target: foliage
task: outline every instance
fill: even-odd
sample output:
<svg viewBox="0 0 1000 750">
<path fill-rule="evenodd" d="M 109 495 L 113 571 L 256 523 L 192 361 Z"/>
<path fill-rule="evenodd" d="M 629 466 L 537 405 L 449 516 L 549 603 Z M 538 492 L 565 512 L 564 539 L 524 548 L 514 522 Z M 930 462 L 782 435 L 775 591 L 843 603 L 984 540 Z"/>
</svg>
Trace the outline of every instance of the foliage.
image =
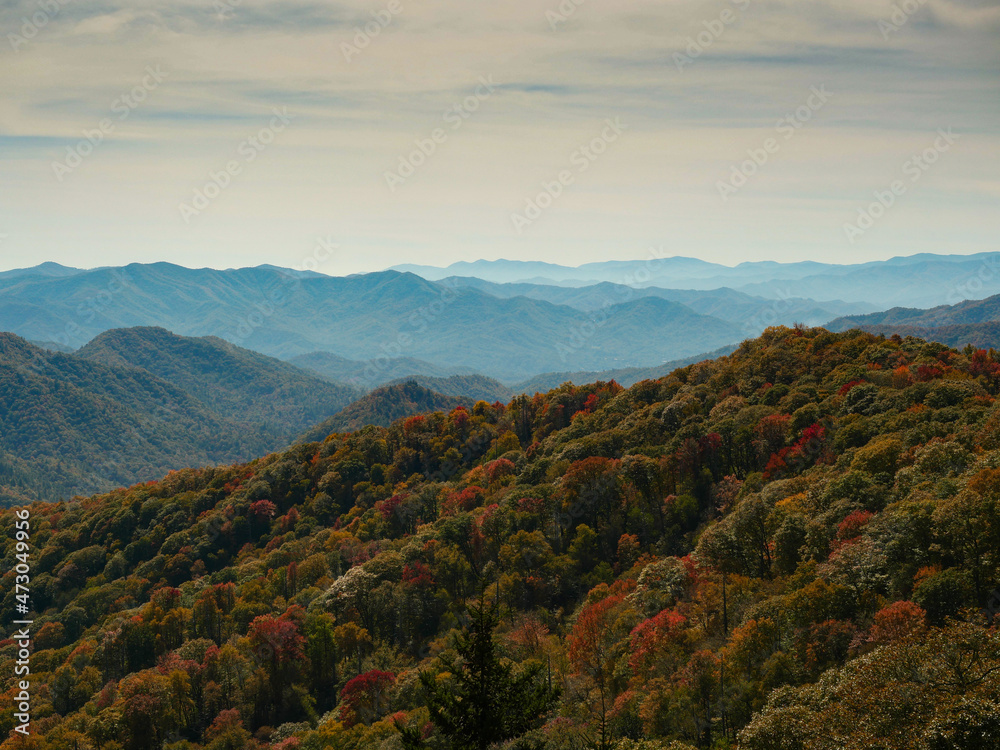
<svg viewBox="0 0 1000 750">
<path fill-rule="evenodd" d="M 32 595 L 35 746 L 118 749 L 272 747 L 284 749 L 433 747 L 576 748 L 974 748 L 1000 745 L 996 614 L 1000 579 L 1000 421 L 989 353 L 959 352 L 913 339 L 887 339 L 864 333 L 774 328 L 730 355 L 623 389 L 615 383 L 597 383 L 414 417 L 309 443 L 241 465 L 179 471 L 157 481 L 89 498 L 32 505 Z M 1 514 L 5 610 L 14 610 L 14 515 Z M 15 643 L 0 643 L 6 705 L 0 719 L 5 736 L 13 725 Z"/>
</svg>

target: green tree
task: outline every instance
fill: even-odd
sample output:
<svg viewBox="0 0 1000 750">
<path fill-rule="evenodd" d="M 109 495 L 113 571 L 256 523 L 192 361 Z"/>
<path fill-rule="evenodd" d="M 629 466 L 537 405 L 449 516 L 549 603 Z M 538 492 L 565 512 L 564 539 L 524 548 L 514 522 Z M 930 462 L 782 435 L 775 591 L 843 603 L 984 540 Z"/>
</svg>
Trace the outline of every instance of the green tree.
<svg viewBox="0 0 1000 750">
<path fill-rule="evenodd" d="M 498 622 L 498 608 L 482 602 L 469 607 L 470 623 L 456 638 L 457 659 L 441 659 L 442 671 L 452 674 L 451 680 L 443 680 L 431 672 L 420 673 L 433 725 L 449 740 L 453 750 L 484 750 L 491 745 L 519 737 L 529 731 L 556 702 L 559 692 L 540 676 L 542 665 L 534 664 L 518 669 L 500 654 L 493 634 Z M 413 734 L 404 732 L 402 738 L 407 747 L 423 747 Z"/>
</svg>

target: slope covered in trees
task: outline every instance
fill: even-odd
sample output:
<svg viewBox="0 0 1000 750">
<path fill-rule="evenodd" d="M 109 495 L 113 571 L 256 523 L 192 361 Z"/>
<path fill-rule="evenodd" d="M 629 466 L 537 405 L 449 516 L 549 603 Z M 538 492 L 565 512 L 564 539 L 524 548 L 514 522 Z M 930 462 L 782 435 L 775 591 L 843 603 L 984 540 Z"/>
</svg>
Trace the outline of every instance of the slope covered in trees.
<svg viewBox="0 0 1000 750">
<path fill-rule="evenodd" d="M 467 398 L 443 395 L 421 385 L 414 379 L 400 383 L 381 387 L 364 396 L 309 430 L 300 438 L 300 442 L 321 440 L 333 432 L 351 432 L 370 425 L 386 427 L 396 420 L 429 412 L 450 410 L 461 405 L 471 406 L 474 402 Z"/>
<path fill-rule="evenodd" d="M 56 497 L 90 493 L 161 476 L 171 468 L 244 459 L 268 449 L 267 441 L 220 416 L 181 389 L 145 371 L 104 365 L 71 355 L 42 350 L 13 335 L 0 332 L 0 503 L 19 503 L 35 497 Z"/>
<path fill-rule="evenodd" d="M 360 393 L 357 389 L 325 380 L 288 363 L 239 347 L 215 337 L 197 338 L 178 336 L 162 328 L 139 327 L 106 331 L 76 352 L 82 358 L 111 365 L 140 368 L 184 390 L 218 414 L 267 436 L 275 447 L 338 411 L 356 399 Z"/>
<path fill-rule="evenodd" d="M 1000 294 L 981 300 L 966 300 L 954 305 L 943 305 L 929 309 L 907 308 L 896 307 L 883 312 L 837 318 L 827 325 L 831 330 L 840 331 L 856 328 L 874 333 L 908 335 L 915 336 L 957 347 L 971 345 L 980 348 L 1000 348 Z"/>
<path fill-rule="evenodd" d="M 0 333 L 0 504 L 91 493 L 160 477 L 170 469 L 243 460 L 289 445 L 298 434 L 350 403 L 360 392 L 327 381 L 291 365 L 213 338 L 184 338 L 154 327 L 108 331 L 75 353 L 65 354 L 39 348 L 13 335 Z"/>
<path fill-rule="evenodd" d="M 398 379 L 395 384 L 414 382 L 423 387 L 445 396 L 470 399 L 474 402 L 481 400 L 492 403 L 498 401 L 507 402 L 515 395 L 515 391 L 496 380 L 482 375 L 473 374 L 471 375 L 455 375 L 448 377 L 417 376 Z"/>
<path fill-rule="evenodd" d="M 625 388 L 603 382 L 408 419 L 310 443 L 242 465 L 176 472 L 163 480 L 72 503 L 32 505 L 35 649 L 35 737 L 2 747 L 149 748 L 461 748 L 499 741 L 509 748 L 723 748 L 821 750 L 840 748 L 984 749 L 1000 744 L 1000 637 L 991 617 L 1000 610 L 1000 365 L 990 353 L 854 332 L 772 329 L 730 355 Z M 0 650 L 0 672 L 6 680 L 0 732 L 11 730 L 15 645 L 8 639 Z M 15 562 L 12 512 L 1 516 L 5 571 Z M 4 575 L 5 612 L 13 609 L 13 571 Z"/>
</svg>

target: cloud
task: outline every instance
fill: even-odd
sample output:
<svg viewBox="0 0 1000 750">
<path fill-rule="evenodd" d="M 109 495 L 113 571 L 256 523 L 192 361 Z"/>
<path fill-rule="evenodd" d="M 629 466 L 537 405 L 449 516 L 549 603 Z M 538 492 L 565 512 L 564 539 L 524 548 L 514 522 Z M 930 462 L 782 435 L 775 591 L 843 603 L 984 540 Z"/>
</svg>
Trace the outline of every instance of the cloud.
<svg viewBox="0 0 1000 750">
<path fill-rule="evenodd" d="M 315 235 L 340 234 L 352 240 L 344 266 L 353 271 L 405 261 L 438 262 L 500 254 L 556 260 L 637 257 L 648 244 L 671 240 L 685 253 L 732 262 L 778 254 L 804 258 L 844 252 L 838 226 L 856 203 L 883 185 L 937 128 L 952 125 L 968 137 L 922 184 L 949 190 L 912 191 L 895 215 L 850 252 L 888 256 L 903 251 L 985 249 L 997 220 L 958 204 L 996 195 L 1000 9 L 993 3 L 926 0 L 887 36 L 879 24 L 892 20 L 895 3 L 885 0 L 620 0 L 587 0 L 555 25 L 546 11 L 561 13 L 559 1 L 518 0 L 473 6 L 459 0 L 311 2 L 250 0 L 12 1 L 0 7 L 0 125 L 8 200 L 0 204 L 0 232 L 8 233 L 0 265 L 24 265 L 10 254 L 31 252 L 86 265 L 60 253 L 82 254 L 96 265 L 129 258 L 207 259 L 218 265 L 288 260 Z M 621 116 L 631 127 L 523 237 L 512 233 L 508 216 L 562 168 L 609 116 Z M 821 83 L 835 93 L 831 101 L 738 196 L 721 207 L 713 185 Z M 240 144 L 266 126 L 273 108 L 287 107 L 297 118 L 191 227 L 178 220 L 176 206 L 237 154 Z M 52 164 L 139 87 L 149 65 L 169 70 L 167 81 L 143 99 L 69 179 L 55 183 Z M 387 190 L 384 175 L 438 127 L 449 137 L 397 192 Z M 445 117 L 492 74 L 498 91 L 454 127 Z M 59 7 L 27 38 L 34 17 L 45 7 Z M 952 229 L 948 237 L 925 231 L 932 222 Z"/>
</svg>

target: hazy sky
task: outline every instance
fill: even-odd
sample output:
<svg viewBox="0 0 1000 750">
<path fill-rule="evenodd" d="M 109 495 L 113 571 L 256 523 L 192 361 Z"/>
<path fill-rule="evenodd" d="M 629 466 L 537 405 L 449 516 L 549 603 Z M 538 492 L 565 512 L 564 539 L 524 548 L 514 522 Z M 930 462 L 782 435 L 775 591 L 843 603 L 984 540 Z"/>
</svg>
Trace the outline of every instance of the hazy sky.
<svg viewBox="0 0 1000 750">
<path fill-rule="evenodd" d="M 730 264 L 760 259 L 850 262 L 923 252 L 967 253 L 1000 249 L 1000 8 L 995 1 L 845 0 L 563 0 L 385 0 L 334 2 L 235 0 L 4 0 L 0 19 L 0 269 L 51 261 L 82 267 L 167 260 L 189 266 L 300 265 L 316 252 L 319 237 L 340 245 L 319 270 L 333 274 L 373 270 L 404 262 L 440 264 L 479 258 L 541 259 L 572 265 L 603 259 L 648 257 L 648 248 Z M 869 223 L 857 213 L 877 198 L 893 205 Z M 538 213 L 526 205 L 545 185 L 555 194 Z"/>
</svg>

